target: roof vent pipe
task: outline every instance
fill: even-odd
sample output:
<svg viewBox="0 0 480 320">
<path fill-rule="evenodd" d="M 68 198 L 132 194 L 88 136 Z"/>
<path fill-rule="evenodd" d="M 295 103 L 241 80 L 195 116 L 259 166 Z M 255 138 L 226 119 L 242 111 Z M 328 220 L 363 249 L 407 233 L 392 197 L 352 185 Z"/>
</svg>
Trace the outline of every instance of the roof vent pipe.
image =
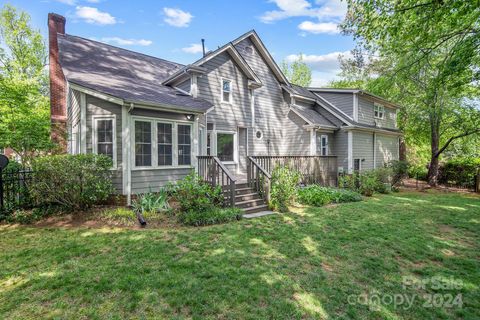
<svg viewBox="0 0 480 320">
<path fill-rule="evenodd" d="M 201 39 L 202 45 L 203 58 L 206 54 L 205 49 L 205 39 Z"/>
</svg>

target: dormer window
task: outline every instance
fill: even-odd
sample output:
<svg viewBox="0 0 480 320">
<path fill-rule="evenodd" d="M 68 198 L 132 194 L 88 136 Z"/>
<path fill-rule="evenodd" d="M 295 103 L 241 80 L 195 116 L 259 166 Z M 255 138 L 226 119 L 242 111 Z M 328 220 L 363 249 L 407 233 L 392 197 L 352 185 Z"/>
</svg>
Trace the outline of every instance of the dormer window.
<svg viewBox="0 0 480 320">
<path fill-rule="evenodd" d="M 374 118 L 379 119 L 384 119 L 385 112 L 384 107 L 385 106 L 375 103 L 374 104 Z"/>
<path fill-rule="evenodd" d="M 222 82 L 222 97 L 221 95 L 222 102 L 232 103 L 231 102 L 231 81 L 226 79 L 223 79 Z"/>
</svg>

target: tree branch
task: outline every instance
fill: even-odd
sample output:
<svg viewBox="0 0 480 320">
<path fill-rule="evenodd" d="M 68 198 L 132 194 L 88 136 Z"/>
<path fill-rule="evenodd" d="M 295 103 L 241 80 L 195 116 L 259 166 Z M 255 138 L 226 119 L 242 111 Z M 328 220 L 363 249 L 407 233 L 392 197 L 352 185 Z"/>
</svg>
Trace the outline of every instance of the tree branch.
<svg viewBox="0 0 480 320">
<path fill-rule="evenodd" d="M 480 133 L 480 128 L 472 131 L 468 131 L 453 137 L 449 138 L 445 145 L 436 152 L 434 156 L 437 157 L 448 147 L 451 142 L 457 139 L 474 134 L 479 133 Z"/>
</svg>

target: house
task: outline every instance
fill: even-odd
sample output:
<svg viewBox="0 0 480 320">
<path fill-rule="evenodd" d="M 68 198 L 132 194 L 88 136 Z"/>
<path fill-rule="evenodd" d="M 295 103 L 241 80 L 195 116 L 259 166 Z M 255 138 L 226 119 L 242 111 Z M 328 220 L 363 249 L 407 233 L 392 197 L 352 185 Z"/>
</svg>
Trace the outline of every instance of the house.
<svg viewBox="0 0 480 320">
<path fill-rule="evenodd" d="M 336 156 L 338 170 L 351 173 L 355 170 L 373 169 L 399 157 L 399 138 L 402 134 L 396 127 L 397 105 L 361 90 L 345 89 L 305 88 L 289 83 L 254 29 L 246 33 L 188 65 L 184 65 L 105 44 L 65 33 L 65 18 L 56 14 L 48 14 L 52 127 L 57 141 L 67 134 L 66 147 L 69 153 L 93 153 L 106 154 L 113 159 L 114 184 L 118 192 L 128 196 L 157 189 L 168 182 L 180 179 L 199 166 L 197 156 L 216 156 L 230 176 L 244 177 L 248 166 L 248 156 L 275 155 Z"/>
</svg>

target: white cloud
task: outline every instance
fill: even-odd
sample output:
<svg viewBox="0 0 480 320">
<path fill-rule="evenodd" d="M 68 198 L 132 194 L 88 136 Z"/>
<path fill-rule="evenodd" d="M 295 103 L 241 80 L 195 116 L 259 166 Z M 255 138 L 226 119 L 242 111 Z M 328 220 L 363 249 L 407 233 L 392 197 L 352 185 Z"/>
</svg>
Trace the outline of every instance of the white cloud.
<svg viewBox="0 0 480 320">
<path fill-rule="evenodd" d="M 198 54 L 203 52 L 203 49 L 201 44 L 195 43 L 187 47 L 182 48 L 181 50 L 184 52 L 192 54 Z M 208 48 L 205 48 L 205 51 L 208 51 Z"/>
<path fill-rule="evenodd" d="M 100 0 L 85 0 L 89 3 L 100 3 Z"/>
<path fill-rule="evenodd" d="M 302 54 L 302 58 L 305 63 L 312 69 L 312 86 L 321 86 L 325 85 L 332 80 L 337 79 L 337 75 L 341 70 L 340 63 L 338 59 L 340 55 L 347 57 L 351 57 L 351 51 L 346 51 L 344 52 L 333 52 L 322 55 L 308 55 Z M 288 62 L 292 62 L 297 60 L 301 57 L 296 54 L 291 54 L 284 59 Z"/>
<path fill-rule="evenodd" d="M 347 7 L 346 3 L 340 0 L 317 0 L 314 7 L 308 0 L 271 0 L 269 1 L 275 3 L 279 10 L 266 11 L 260 18 L 260 20 L 265 23 L 272 23 L 279 20 L 295 17 L 305 17 L 316 18 L 319 22 L 305 21 L 298 26 L 302 31 L 314 33 L 331 33 L 329 34 L 338 33 L 336 26 L 342 20 L 346 13 Z M 336 32 L 333 32 L 334 28 Z"/>
<path fill-rule="evenodd" d="M 304 21 L 297 26 L 300 30 L 316 34 L 324 33 L 329 34 L 336 34 L 340 32 L 340 28 L 339 30 L 337 23 L 327 22 L 321 22 L 317 23 L 309 21 Z"/>
<path fill-rule="evenodd" d="M 69 5 L 74 5 L 76 4 L 76 0 L 54 0 L 57 2 Z"/>
<path fill-rule="evenodd" d="M 126 39 L 118 37 L 102 37 L 100 41 L 107 43 L 112 43 L 120 45 L 124 45 L 128 46 L 129 45 L 148 46 L 154 43 L 150 40 L 140 39 Z"/>
<path fill-rule="evenodd" d="M 165 16 L 164 21 L 168 24 L 175 27 L 188 27 L 193 17 L 189 12 L 182 11 L 181 9 L 170 8 L 164 7 L 163 10 Z"/>
<path fill-rule="evenodd" d="M 88 23 L 92 24 L 107 25 L 116 24 L 117 22 L 116 18 L 106 12 L 101 12 L 96 8 L 84 6 L 76 6 L 76 17 L 84 20 Z"/>
</svg>

